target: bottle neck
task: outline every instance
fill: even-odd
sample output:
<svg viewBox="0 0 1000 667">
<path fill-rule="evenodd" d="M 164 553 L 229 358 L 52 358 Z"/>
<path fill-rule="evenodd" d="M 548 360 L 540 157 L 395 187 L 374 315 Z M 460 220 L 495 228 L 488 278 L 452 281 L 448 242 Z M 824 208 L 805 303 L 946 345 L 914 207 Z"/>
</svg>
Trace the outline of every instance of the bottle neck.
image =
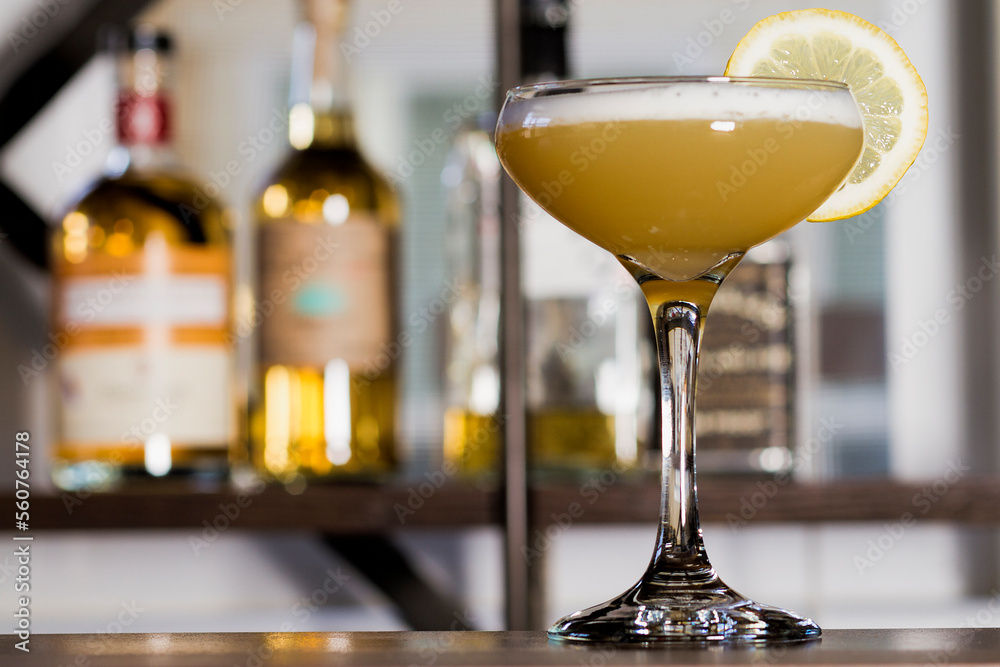
<svg viewBox="0 0 1000 667">
<path fill-rule="evenodd" d="M 172 141 L 173 131 L 171 104 L 169 96 L 160 90 L 145 94 L 129 87 L 120 91 L 116 102 L 117 136 L 118 145 L 109 157 L 107 166 L 110 173 L 118 175 L 130 169 L 147 170 L 173 166 L 176 162 Z"/>
<path fill-rule="evenodd" d="M 336 147 L 351 148 L 356 146 L 354 123 L 353 113 L 346 107 L 315 114 L 313 145 L 320 147 Z"/>
<path fill-rule="evenodd" d="M 170 91 L 171 60 L 168 51 L 159 49 L 144 42 L 117 54 L 117 74 L 119 91 L 115 102 L 118 145 L 109 158 L 107 166 L 111 174 L 120 174 L 130 169 L 155 169 L 172 166 L 175 162 L 172 143 L 174 131 L 172 102 Z"/>
<path fill-rule="evenodd" d="M 566 0 L 521 0 L 520 56 L 522 83 L 536 83 L 542 81 L 552 81 L 566 78 L 568 68 L 567 63 L 566 43 L 569 14 L 569 9 Z"/>
<path fill-rule="evenodd" d="M 289 140 L 295 149 L 318 148 L 352 148 L 356 146 L 353 115 L 347 106 L 331 109 L 322 109 L 306 103 L 298 103 L 291 108 L 289 122 Z"/>
<path fill-rule="evenodd" d="M 346 64 L 339 49 L 339 42 L 345 25 L 346 5 L 342 0 L 305 0 L 307 23 L 300 25 L 296 32 L 296 49 L 293 66 L 292 101 L 289 129 L 290 141 L 295 148 L 318 147 L 355 147 L 354 125 L 347 86 Z"/>
</svg>

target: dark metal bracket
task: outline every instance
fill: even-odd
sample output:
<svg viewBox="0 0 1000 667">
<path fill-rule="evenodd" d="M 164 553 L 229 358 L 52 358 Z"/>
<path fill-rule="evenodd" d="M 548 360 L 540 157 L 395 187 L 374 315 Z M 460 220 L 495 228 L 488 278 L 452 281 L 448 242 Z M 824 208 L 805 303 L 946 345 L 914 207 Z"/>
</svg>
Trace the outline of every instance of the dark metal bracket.
<svg viewBox="0 0 1000 667">
<path fill-rule="evenodd" d="M 0 84 L 3 88 L 0 98 L 0 150 L 24 128 L 99 50 L 98 35 L 109 26 L 126 24 L 152 0 L 91 0 L 66 5 L 54 3 L 50 12 L 37 5 L 31 5 L 26 16 L 13 26 L 4 49 L 0 55 Z M 36 266 L 47 267 L 47 227 L 43 218 L 6 185 L 0 182 L 0 209 L 6 213 L 0 220 L 0 230 L 17 250 Z"/>
<path fill-rule="evenodd" d="M 472 623 L 458 602 L 425 581 L 402 551 L 385 535 L 346 535 L 323 534 L 323 542 L 351 564 L 355 569 L 396 603 L 403 618 L 413 630 L 438 631 L 473 630 Z"/>
</svg>

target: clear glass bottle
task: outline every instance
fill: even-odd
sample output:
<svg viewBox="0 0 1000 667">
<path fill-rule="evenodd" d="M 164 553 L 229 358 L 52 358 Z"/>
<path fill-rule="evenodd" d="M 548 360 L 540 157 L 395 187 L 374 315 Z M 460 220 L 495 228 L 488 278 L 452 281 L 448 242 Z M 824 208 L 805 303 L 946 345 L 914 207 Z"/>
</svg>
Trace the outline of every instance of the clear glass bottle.
<svg viewBox="0 0 1000 667">
<path fill-rule="evenodd" d="M 796 353 L 793 303 L 790 298 L 789 277 L 792 267 L 791 248 L 784 239 L 779 238 L 752 249 L 719 289 L 710 311 L 711 323 L 701 343 L 697 406 L 699 471 L 710 473 L 772 473 L 788 470 L 792 463 L 792 438 L 795 410 L 795 375 Z"/>
<path fill-rule="evenodd" d="M 527 355 L 527 443 L 530 464 L 534 471 L 561 474 L 633 466 L 646 446 L 652 412 L 650 383 L 643 380 L 643 327 L 652 328 L 631 277 L 612 257 L 558 223 L 525 196 L 520 204 Z M 492 139 L 493 123 L 465 128 L 453 140 L 453 149 L 442 177 L 447 189 L 449 224 L 447 253 L 450 279 L 459 295 L 450 308 L 445 367 L 444 455 L 463 474 L 482 475 L 497 471 L 502 414 L 497 414 L 500 398 L 498 348 L 500 264 L 498 210 L 500 166 Z M 566 33 L 570 6 L 563 0 L 522 0 L 521 57 L 524 82 L 560 79 L 566 74 Z M 645 366 L 653 355 L 647 349 Z"/>
<path fill-rule="evenodd" d="M 530 466 L 536 471 L 561 473 L 633 466 L 637 461 L 647 432 L 642 423 L 650 417 L 642 414 L 643 392 L 649 389 L 642 376 L 642 352 L 645 309 L 628 273 L 608 254 L 560 224 L 524 195 L 521 200 L 522 283 L 526 302 L 527 386 L 527 434 Z M 525 83 L 565 78 L 567 73 L 566 40 L 570 11 L 566 0 L 522 0 L 522 63 Z M 558 175 L 554 175 L 550 195 L 558 197 Z M 569 172 L 586 166 L 568 165 Z"/>
<path fill-rule="evenodd" d="M 259 336 L 260 383 L 252 424 L 252 458 L 259 471 L 286 483 L 338 475 L 379 475 L 395 467 L 395 424 L 398 355 L 403 346 L 396 341 L 396 242 L 399 213 L 398 201 L 387 181 L 366 162 L 357 144 L 338 42 L 346 24 L 347 3 L 342 0 L 304 0 L 306 21 L 296 31 L 296 60 L 293 71 L 289 139 L 294 151 L 265 186 L 257 204 L 257 310 L 262 314 Z"/>
<path fill-rule="evenodd" d="M 237 410 L 232 383 L 230 214 L 182 171 L 171 146 L 173 130 L 169 89 L 171 38 L 150 26 L 139 26 L 113 47 L 121 89 L 117 100 L 117 146 L 111 151 L 105 174 L 64 214 L 53 238 L 53 339 L 59 350 L 56 367 L 59 421 L 53 468 L 56 485 L 68 489 L 105 489 L 127 476 L 224 475 L 237 437 Z"/>
<path fill-rule="evenodd" d="M 456 135 L 442 179 L 446 192 L 448 221 L 446 239 L 446 257 L 450 284 L 457 296 L 449 306 L 445 350 L 445 372 L 444 457 L 464 475 L 488 475 L 496 472 L 500 448 L 500 424 L 498 413 L 500 399 L 499 340 L 500 293 L 499 196 L 501 170 L 493 139 L 495 115 L 484 114 L 477 125 L 466 126 Z"/>
</svg>

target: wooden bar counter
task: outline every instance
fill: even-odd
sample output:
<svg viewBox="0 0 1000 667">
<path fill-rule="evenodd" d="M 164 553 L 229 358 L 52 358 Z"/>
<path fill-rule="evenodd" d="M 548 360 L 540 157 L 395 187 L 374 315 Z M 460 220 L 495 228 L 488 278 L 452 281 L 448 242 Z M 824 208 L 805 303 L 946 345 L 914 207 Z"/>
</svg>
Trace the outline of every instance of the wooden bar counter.
<svg viewBox="0 0 1000 667">
<path fill-rule="evenodd" d="M 550 643 L 543 632 L 385 632 L 166 634 L 40 635 L 31 637 L 28 654 L 15 648 L 13 635 L 6 635 L 0 653 L 0 665 L 7 667 L 163 667 L 184 666 L 261 667 L 265 665 L 344 665 L 361 666 L 462 665 L 485 666 L 514 665 L 608 667 L 618 665 L 726 665 L 749 664 L 800 665 L 1000 665 L 1000 628 L 971 629 L 828 630 L 820 641 L 762 647 L 650 648 L 642 649 L 613 645 L 585 646 Z"/>
</svg>

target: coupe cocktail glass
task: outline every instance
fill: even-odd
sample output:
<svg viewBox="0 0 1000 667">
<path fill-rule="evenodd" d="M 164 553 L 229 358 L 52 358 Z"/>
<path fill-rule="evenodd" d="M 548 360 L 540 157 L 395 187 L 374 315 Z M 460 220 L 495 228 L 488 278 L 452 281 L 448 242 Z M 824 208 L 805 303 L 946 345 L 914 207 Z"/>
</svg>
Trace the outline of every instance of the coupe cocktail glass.
<svg viewBox="0 0 1000 667">
<path fill-rule="evenodd" d="M 864 126 L 855 100 L 847 85 L 831 82 L 759 78 L 679 77 L 570 81 L 523 86 L 509 91 L 498 121 L 496 141 L 502 164 L 519 187 L 557 220 L 614 254 L 635 278 L 647 299 L 654 322 L 659 357 L 662 410 L 662 489 L 660 523 L 652 560 L 640 581 L 618 598 L 563 618 L 548 631 L 551 637 L 569 640 L 642 643 L 677 642 L 757 643 L 818 638 L 821 629 L 810 620 L 783 610 L 754 603 L 725 585 L 712 568 L 703 545 L 696 500 L 694 402 L 700 336 L 706 312 L 720 284 L 748 250 L 803 220 L 843 184 L 862 154 Z"/>
</svg>

